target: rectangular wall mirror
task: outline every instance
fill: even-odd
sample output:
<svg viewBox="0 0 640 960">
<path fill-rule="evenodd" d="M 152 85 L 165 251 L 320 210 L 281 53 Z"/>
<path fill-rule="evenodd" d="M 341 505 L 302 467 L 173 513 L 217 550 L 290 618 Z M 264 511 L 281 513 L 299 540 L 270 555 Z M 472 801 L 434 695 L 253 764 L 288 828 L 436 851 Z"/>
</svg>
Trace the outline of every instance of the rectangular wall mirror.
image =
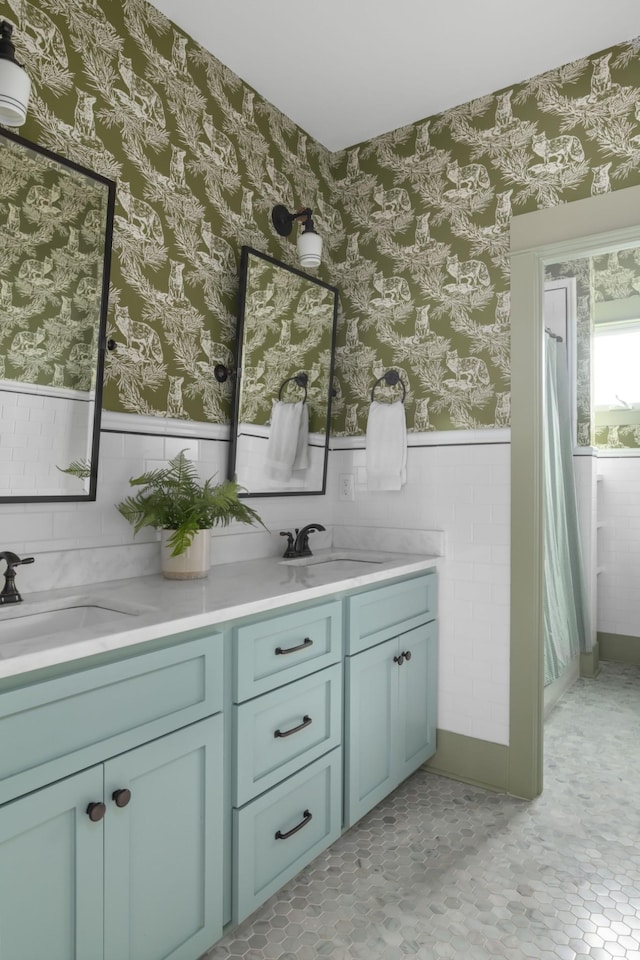
<svg viewBox="0 0 640 960">
<path fill-rule="evenodd" d="M 231 428 L 229 472 L 245 490 L 244 496 L 260 496 L 321 494 L 325 492 L 338 296 L 337 289 L 249 247 L 242 247 L 233 413 Z"/>
<path fill-rule="evenodd" d="M 0 502 L 78 500 L 95 500 L 109 275 L 116 184 L 106 178 L 4 130 L 0 134 Z"/>
</svg>

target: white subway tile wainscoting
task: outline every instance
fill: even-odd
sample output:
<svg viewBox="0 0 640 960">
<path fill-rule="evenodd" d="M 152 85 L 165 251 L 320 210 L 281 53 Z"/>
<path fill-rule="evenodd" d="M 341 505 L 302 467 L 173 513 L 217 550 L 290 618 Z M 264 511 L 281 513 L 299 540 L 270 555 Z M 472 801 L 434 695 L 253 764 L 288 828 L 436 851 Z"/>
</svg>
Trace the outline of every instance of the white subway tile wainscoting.
<svg viewBox="0 0 640 960">
<path fill-rule="evenodd" d="M 391 550 L 436 552 L 432 533 L 425 538 L 425 531 L 440 531 L 435 546 L 444 556 L 440 569 L 440 603 L 439 728 L 501 744 L 508 743 L 509 681 L 509 524 L 510 450 L 507 431 L 485 430 L 442 434 L 443 445 L 435 445 L 435 434 L 413 434 L 409 438 L 407 483 L 399 492 L 371 493 L 366 489 L 364 437 L 331 440 L 326 495 L 310 497 L 268 497 L 252 501 L 269 530 L 239 525 L 213 531 L 212 565 L 280 554 L 284 545 L 279 533 L 312 521 L 324 524 L 326 533 L 314 533 L 316 547 L 354 545 L 354 527 L 366 543 Z M 208 437 L 196 438 L 194 424 L 105 413 L 101 438 L 97 501 L 86 503 L 0 504 L 1 548 L 36 556 L 36 563 L 19 571 L 21 592 L 38 591 L 160 572 L 157 533 L 144 529 L 134 540 L 131 528 L 114 507 L 129 491 L 129 478 L 158 465 L 184 448 L 204 476 L 226 477 L 228 449 L 224 427 L 203 425 Z M 339 477 L 346 473 L 355 475 L 354 501 L 339 500 Z"/>
</svg>

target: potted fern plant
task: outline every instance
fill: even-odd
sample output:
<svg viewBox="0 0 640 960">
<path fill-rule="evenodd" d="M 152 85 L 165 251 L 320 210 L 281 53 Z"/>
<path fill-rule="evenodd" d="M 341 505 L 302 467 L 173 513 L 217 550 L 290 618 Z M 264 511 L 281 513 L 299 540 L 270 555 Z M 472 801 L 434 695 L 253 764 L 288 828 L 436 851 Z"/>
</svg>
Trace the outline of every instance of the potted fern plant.
<svg viewBox="0 0 640 960">
<path fill-rule="evenodd" d="M 214 485 L 213 477 L 201 482 L 193 463 L 186 458 L 184 450 L 169 460 L 167 465 L 130 479 L 130 485 L 142 488 L 116 505 L 118 510 L 134 527 L 134 536 L 144 527 L 149 526 L 161 531 L 162 571 L 164 576 L 170 579 L 191 579 L 207 577 L 209 566 L 210 529 L 216 526 L 226 526 L 233 520 L 247 524 L 263 524 L 258 513 L 237 497 L 241 488 L 231 479 Z"/>
</svg>

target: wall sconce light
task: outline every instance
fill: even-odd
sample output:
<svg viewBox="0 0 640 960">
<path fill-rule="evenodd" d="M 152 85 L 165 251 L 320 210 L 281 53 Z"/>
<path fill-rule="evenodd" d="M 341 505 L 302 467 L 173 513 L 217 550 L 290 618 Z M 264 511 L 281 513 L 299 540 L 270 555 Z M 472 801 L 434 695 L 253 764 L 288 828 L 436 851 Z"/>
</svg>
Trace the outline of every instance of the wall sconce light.
<svg viewBox="0 0 640 960">
<path fill-rule="evenodd" d="M 314 268 L 320 265 L 322 250 L 322 238 L 316 233 L 312 217 L 312 210 L 308 208 L 301 209 L 291 214 L 283 205 L 275 205 L 272 211 L 272 222 L 279 236 L 289 236 L 292 230 L 293 221 L 298 220 L 304 225 L 304 229 L 297 236 L 297 247 L 299 260 L 302 267 Z"/>
<path fill-rule="evenodd" d="M 31 81 L 23 66 L 15 60 L 15 48 L 11 39 L 13 32 L 13 26 L 3 19 L 0 23 L 0 123 L 12 127 L 17 127 L 23 124 L 26 118 L 31 86 Z"/>
</svg>

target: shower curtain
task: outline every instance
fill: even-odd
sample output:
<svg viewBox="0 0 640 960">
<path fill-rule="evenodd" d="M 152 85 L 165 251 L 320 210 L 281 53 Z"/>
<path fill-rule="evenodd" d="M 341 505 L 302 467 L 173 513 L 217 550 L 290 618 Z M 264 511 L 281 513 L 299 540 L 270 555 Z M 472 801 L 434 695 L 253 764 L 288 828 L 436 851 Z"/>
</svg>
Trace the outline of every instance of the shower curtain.
<svg viewBox="0 0 640 960">
<path fill-rule="evenodd" d="M 565 344 L 545 333 L 545 377 L 544 381 L 545 433 L 544 467 L 545 487 L 544 615 L 544 681 L 545 687 L 559 677 L 572 658 L 590 648 L 590 636 L 581 551 L 572 457 L 571 415 L 569 397 L 569 383 Z"/>
</svg>

